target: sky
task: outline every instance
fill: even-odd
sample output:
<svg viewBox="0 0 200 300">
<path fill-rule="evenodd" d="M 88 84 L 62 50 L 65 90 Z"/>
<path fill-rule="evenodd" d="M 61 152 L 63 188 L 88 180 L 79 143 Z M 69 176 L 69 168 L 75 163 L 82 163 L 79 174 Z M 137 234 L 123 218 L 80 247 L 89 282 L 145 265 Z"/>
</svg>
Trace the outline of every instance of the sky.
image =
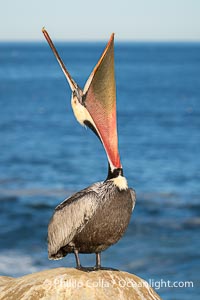
<svg viewBox="0 0 200 300">
<path fill-rule="evenodd" d="M 0 0 L 0 41 L 39 41 L 43 40 L 41 29 L 44 25 L 54 40 L 66 41 L 69 40 L 107 40 L 111 33 L 115 32 L 117 40 L 148 41 L 200 41 L 200 0 L 99 0 L 53 0 Z"/>
</svg>

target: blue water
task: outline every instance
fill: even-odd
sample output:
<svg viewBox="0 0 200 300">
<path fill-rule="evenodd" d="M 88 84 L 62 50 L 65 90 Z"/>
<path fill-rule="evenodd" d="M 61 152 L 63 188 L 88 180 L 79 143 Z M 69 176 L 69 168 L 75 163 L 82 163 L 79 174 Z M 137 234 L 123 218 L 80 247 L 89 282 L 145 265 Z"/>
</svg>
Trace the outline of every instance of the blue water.
<svg viewBox="0 0 200 300">
<path fill-rule="evenodd" d="M 200 118 L 200 44 L 146 44 L 116 43 L 115 54 L 118 118 L 119 146 L 125 175 L 129 183 L 137 192 L 137 202 L 129 228 L 121 241 L 102 254 L 103 266 L 110 266 L 134 273 L 147 280 L 193 281 L 194 288 L 175 288 L 163 287 L 157 291 L 163 299 L 172 300 L 199 299 L 200 239 Z M 46 239 L 48 222 L 55 206 L 72 193 L 106 177 L 107 173 L 107 163 L 104 151 L 96 137 L 77 123 L 72 113 L 70 101 L 71 93 L 64 77 L 45 40 L 42 44 L 32 43 L 28 44 L 0 43 L 0 240 L 0 275 L 17 276 L 59 266 L 75 266 L 74 257 L 70 255 L 58 262 L 48 261 Z M 104 47 L 103 43 L 89 44 L 77 43 L 61 44 L 57 43 L 57 47 L 70 72 L 80 86 L 83 86 Z M 94 265 L 94 255 L 81 256 L 84 265 Z"/>
</svg>

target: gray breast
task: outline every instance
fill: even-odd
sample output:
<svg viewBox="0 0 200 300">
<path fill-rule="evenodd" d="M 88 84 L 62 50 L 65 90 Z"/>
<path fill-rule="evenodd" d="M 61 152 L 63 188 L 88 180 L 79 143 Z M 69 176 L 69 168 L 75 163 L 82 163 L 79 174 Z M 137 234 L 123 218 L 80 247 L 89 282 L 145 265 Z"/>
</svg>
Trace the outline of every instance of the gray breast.
<svg viewBox="0 0 200 300">
<path fill-rule="evenodd" d="M 80 233 L 79 233 L 74 237 L 73 242 L 76 247 L 80 253 L 89 253 L 100 252 L 104 250 L 110 246 L 114 244 L 122 237 L 126 230 L 129 223 L 132 211 L 133 205 L 132 192 L 128 189 L 123 191 L 119 191 L 119 189 L 114 186 L 106 193 L 100 196 L 101 200 L 101 204 L 97 208 L 95 213 L 90 220 L 85 226 Z M 135 203 L 135 196 L 134 201 Z"/>
</svg>

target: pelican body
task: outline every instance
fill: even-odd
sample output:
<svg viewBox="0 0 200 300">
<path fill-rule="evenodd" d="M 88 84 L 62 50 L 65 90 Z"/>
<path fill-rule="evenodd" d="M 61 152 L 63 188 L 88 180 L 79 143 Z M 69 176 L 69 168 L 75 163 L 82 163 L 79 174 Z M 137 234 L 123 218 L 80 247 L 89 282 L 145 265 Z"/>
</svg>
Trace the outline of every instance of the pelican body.
<svg viewBox="0 0 200 300">
<path fill-rule="evenodd" d="M 72 78 L 67 70 L 46 30 L 43 28 L 43 33 L 62 69 L 72 91 L 71 103 L 74 114 L 77 120 L 81 125 L 89 127 L 96 135 L 100 140 L 106 152 L 109 166 L 107 177 L 105 181 L 95 183 L 88 187 L 74 194 L 56 207 L 48 227 L 48 253 L 49 259 L 61 259 L 69 253 L 75 253 L 77 268 L 82 269 L 79 257 L 79 253 L 96 253 L 96 264 L 95 269 L 101 269 L 101 262 L 100 253 L 112 245 L 119 241 L 127 229 L 135 203 L 135 194 L 134 190 L 128 187 L 127 181 L 123 174 L 123 169 L 120 160 L 118 149 L 117 127 L 116 114 L 116 94 L 114 70 L 114 34 L 111 35 L 110 39 L 97 64 L 88 79 L 83 90 L 77 84 Z"/>
</svg>

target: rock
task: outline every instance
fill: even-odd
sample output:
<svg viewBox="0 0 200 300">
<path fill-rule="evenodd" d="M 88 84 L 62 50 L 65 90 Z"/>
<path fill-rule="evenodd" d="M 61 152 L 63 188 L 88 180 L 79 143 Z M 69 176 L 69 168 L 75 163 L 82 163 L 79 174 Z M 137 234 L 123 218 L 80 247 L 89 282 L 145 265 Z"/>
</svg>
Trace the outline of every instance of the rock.
<svg viewBox="0 0 200 300">
<path fill-rule="evenodd" d="M 102 270 L 89 272 L 85 272 L 71 268 L 57 268 L 27 275 L 19 278 L 13 278 L 1 276 L 0 279 L 0 300 L 64 300 L 68 299 L 79 300 L 101 300 L 99 299 L 108 300 L 116 299 L 121 300 L 157 300 L 161 299 L 149 285 L 146 281 L 136 276 L 126 272 L 110 270 Z"/>
</svg>

